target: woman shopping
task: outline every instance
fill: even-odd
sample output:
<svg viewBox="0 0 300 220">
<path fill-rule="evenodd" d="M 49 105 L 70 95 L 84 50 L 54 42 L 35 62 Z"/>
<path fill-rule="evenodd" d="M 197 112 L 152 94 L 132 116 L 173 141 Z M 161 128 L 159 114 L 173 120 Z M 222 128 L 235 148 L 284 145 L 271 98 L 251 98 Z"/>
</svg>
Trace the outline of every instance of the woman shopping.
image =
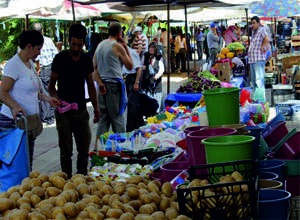
<svg viewBox="0 0 300 220">
<path fill-rule="evenodd" d="M 60 101 L 55 98 L 48 96 L 44 93 L 40 79 L 37 75 L 33 61 L 36 59 L 39 54 L 44 42 L 44 38 L 40 32 L 33 30 L 21 32 L 19 44 L 20 51 L 8 61 L 5 67 L 1 85 L 0 86 L 0 99 L 3 103 L 3 105 L 0 113 L 2 118 L 3 117 L 9 118 L 17 121 L 17 126 L 22 129 L 25 129 L 24 120 L 17 120 L 17 115 L 20 113 L 27 118 L 27 125 L 29 149 L 30 161 L 30 170 L 32 170 L 32 165 L 34 146 L 36 137 L 41 134 L 43 128 L 41 123 L 39 101 L 44 101 L 50 103 L 53 107 L 57 107 L 60 105 Z"/>
<path fill-rule="evenodd" d="M 186 53 L 187 49 L 185 37 L 183 34 L 181 29 L 180 28 L 178 36 L 175 39 L 175 45 L 176 63 L 176 68 L 181 72 L 186 72 Z M 180 62 L 181 64 L 181 70 L 180 67 Z"/>
<path fill-rule="evenodd" d="M 155 98 L 157 101 L 159 105 L 158 111 L 162 111 L 162 76 L 164 72 L 164 65 L 162 55 L 158 52 L 158 48 L 156 43 L 152 42 L 149 45 L 148 53 L 147 51 L 144 55 L 144 69 L 142 78 L 142 82 L 141 89 L 145 92 L 151 97 Z"/>
</svg>

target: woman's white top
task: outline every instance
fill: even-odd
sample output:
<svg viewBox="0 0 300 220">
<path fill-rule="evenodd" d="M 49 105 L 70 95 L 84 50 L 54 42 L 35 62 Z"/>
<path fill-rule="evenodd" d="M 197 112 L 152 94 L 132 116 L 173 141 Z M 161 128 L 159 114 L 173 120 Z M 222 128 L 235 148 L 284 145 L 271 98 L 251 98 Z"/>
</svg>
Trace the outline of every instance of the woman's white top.
<svg viewBox="0 0 300 220">
<path fill-rule="evenodd" d="M 23 63 L 18 54 L 17 54 L 9 60 L 5 66 L 3 75 L 12 78 L 15 82 L 9 93 L 12 98 L 24 109 L 26 115 L 30 115 L 39 113 L 39 103 L 38 94 L 40 86 L 40 81 L 34 69 L 34 65 L 32 61 L 30 61 L 31 65 L 31 68 L 29 68 Z M 1 113 L 13 119 L 10 108 L 4 104 L 2 106 Z"/>
<path fill-rule="evenodd" d="M 180 46 L 180 48 L 185 48 L 185 38 L 180 39 L 182 38 L 179 36 L 178 36 L 176 37 L 178 42 Z"/>
</svg>

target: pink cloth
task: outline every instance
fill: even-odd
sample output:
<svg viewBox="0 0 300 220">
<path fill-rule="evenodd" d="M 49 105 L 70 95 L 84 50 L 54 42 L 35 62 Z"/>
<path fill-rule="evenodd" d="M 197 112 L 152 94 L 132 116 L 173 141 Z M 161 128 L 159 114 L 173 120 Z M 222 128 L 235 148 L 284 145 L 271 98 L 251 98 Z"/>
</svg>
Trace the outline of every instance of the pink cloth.
<svg viewBox="0 0 300 220">
<path fill-rule="evenodd" d="M 234 41 L 238 41 L 237 40 L 234 36 L 232 31 L 229 29 L 227 29 L 224 34 L 225 44 L 226 46 Z"/>
</svg>

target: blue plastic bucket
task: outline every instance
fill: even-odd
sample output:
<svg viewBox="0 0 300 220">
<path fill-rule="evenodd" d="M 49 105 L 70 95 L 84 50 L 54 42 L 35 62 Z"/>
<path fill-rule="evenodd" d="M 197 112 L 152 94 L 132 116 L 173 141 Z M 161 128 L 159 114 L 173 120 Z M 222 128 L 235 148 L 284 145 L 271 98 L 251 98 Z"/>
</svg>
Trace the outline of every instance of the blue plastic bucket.
<svg viewBox="0 0 300 220">
<path fill-rule="evenodd" d="M 272 180 L 278 180 L 278 175 L 276 173 L 270 172 L 260 171 L 259 174 L 259 179 Z"/>
<path fill-rule="evenodd" d="M 274 220 L 278 219 L 282 220 L 286 220 L 289 218 L 290 212 L 290 200 L 291 194 L 288 192 L 283 190 L 267 189 L 261 189 L 259 195 L 259 219 L 262 220 L 268 219 L 269 220 Z"/>
<path fill-rule="evenodd" d="M 246 126 L 246 129 L 250 131 L 250 135 L 254 137 L 255 137 L 255 139 L 253 143 L 253 157 L 256 161 L 256 159 L 260 159 L 258 155 L 259 155 L 259 148 L 260 142 L 261 132 L 263 129 L 262 127 L 258 126 Z"/>
<path fill-rule="evenodd" d="M 261 160 L 263 161 L 259 161 L 259 171 L 263 171 L 276 173 L 278 176 L 278 180 L 284 183 L 284 176 L 285 166 L 285 162 L 281 160 Z"/>
</svg>

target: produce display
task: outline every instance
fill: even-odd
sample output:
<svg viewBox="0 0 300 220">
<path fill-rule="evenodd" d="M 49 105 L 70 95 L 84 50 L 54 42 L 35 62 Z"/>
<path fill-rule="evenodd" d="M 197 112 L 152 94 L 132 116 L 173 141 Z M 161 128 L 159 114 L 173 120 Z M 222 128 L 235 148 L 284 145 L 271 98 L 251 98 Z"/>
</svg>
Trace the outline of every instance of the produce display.
<svg viewBox="0 0 300 220">
<path fill-rule="evenodd" d="M 5 216 L 5 219 L 32 219 L 36 220 L 51 219 L 136 219 L 191 219 L 183 215 L 178 214 L 178 208 L 177 195 L 169 182 L 162 185 L 159 181 L 149 181 L 140 176 L 133 176 L 129 177 L 124 181 L 96 181 L 94 178 L 77 174 L 68 180 L 66 174 L 62 172 L 57 172 L 50 175 L 44 175 L 37 172 L 32 172 L 29 177 L 24 179 L 20 185 L 11 188 L 6 192 L 0 193 L 0 218 Z"/>
<path fill-rule="evenodd" d="M 198 73 L 196 72 L 193 73 L 187 82 L 180 86 L 176 92 L 179 93 L 201 93 L 204 91 L 211 89 L 217 88 L 221 88 L 222 87 L 220 81 L 212 74 L 208 71 Z"/>
<path fill-rule="evenodd" d="M 225 47 L 228 49 L 230 49 L 228 50 L 232 52 L 237 51 L 243 51 L 245 48 L 242 43 L 238 42 L 234 42 L 229 44 Z"/>
</svg>

